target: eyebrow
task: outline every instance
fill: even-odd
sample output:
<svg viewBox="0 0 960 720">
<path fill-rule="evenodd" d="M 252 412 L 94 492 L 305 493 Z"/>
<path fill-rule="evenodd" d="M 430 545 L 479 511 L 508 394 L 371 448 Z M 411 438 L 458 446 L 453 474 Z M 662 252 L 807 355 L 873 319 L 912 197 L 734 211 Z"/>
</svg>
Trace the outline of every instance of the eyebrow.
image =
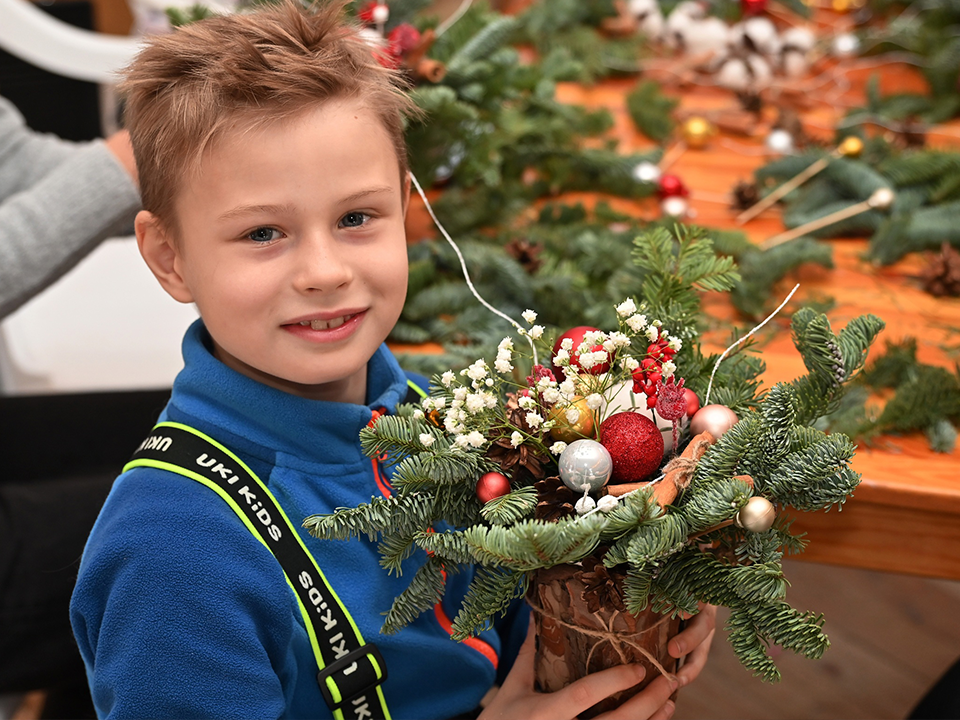
<svg viewBox="0 0 960 720">
<path fill-rule="evenodd" d="M 233 208 L 225 212 L 219 217 L 220 222 L 253 214 L 281 214 L 293 212 L 293 206 L 287 205 L 257 204 L 259 205 L 244 205 Z M 359 191 L 340 199 L 340 204 L 349 204 L 369 196 L 393 192 L 393 187 L 386 186 L 377 186 Z"/>
</svg>

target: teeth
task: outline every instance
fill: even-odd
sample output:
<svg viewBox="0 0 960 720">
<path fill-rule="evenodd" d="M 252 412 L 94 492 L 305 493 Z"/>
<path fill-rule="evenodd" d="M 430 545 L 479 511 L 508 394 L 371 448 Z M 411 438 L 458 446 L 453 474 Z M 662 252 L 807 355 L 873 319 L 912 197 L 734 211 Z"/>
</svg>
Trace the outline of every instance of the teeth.
<svg viewBox="0 0 960 720">
<path fill-rule="evenodd" d="M 339 317 L 326 321 L 318 319 L 313 320 L 308 323 L 313 330 L 323 330 L 334 329 L 344 324 L 348 317 Z"/>
<path fill-rule="evenodd" d="M 308 326 L 312 323 L 309 321 L 301 321 L 299 324 L 302 326 Z"/>
</svg>

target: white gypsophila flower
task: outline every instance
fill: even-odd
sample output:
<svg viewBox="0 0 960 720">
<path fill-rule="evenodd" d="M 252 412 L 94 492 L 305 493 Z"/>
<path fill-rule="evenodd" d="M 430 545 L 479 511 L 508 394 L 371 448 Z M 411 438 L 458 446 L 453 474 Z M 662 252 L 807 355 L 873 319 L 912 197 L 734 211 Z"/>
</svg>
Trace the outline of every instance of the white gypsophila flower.
<svg viewBox="0 0 960 720">
<path fill-rule="evenodd" d="M 457 417 L 447 414 L 444 419 L 444 428 L 451 434 L 457 435 L 463 432 L 465 428 L 459 421 Z"/>
<path fill-rule="evenodd" d="M 567 447 L 567 443 L 561 441 L 557 441 L 550 446 L 549 451 L 553 454 L 558 456 L 561 455 L 566 448 Z"/>
<path fill-rule="evenodd" d="M 636 313 L 637 308 L 633 299 L 629 298 L 616 307 L 616 311 L 620 317 L 626 317 Z"/>
<path fill-rule="evenodd" d="M 561 368 L 564 375 L 565 379 L 571 379 L 575 381 L 579 378 L 579 367 L 572 365 L 568 365 Z"/>
<path fill-rule="evenodd" d="M 637 314 L 630 317 L 625 320 L 626 325 L 635 333 L 640 333 L 646 326 L 646 316 L 639 314 Z"/>
<path fill-rule="evenodd" d="M 485 408 L 485 403 L 482 394 L 478 393 L 468 395 L 466 399 L 465 404 L 467 411 L 471 414 L 476 414 Z"/>
<path fill-rule="evenodd" d="M 563 395 L 568 398 L 574 396 L 576 393 L 576 385 L 574 380 L 568 378 L 563 381 L 559 384 L 558 388 Z"/>
<path fill-rule="evenodd" d="M 659 336 L 659 331 L 655 325 L 650 325 L 646 330 L 646 335 L 650 342 L 653 342 L 657 340 Z"/>
<path fill-rule="evenodd" d="M 511 352 L 514 348 L 514 346 L 511 337 L 504 337 L 498 345 L 498 353 L 503 352 Z"/>
<path fill-rule="evenodd" d="M 669 348 L 675 351 L 679 351 L 682 347 L 682 341 L 680 338 L 671 336 L 667 344 Z"/>
<path fill-rule="evenodd" d="M 556 381 L 548 377 L 542 377 L 537 381 L 536 385 L 536 389 L 541 392 L 547 389 L 556 385 Z"/>
<path fill-rule="evenodd" d="M 591 330 L 593 331 L 588 331 L 584 334 L 583 343 L 591 346 L 589 349 L 596 345 L 601 344 L 608 338 L 605 332 L 598 330 Z"/>
<path fill-rule="evenodd" d="M 488 378 L 484 381 L 484 385 L 487 387 L 493 387 L 494 385 L 494 381 L 492 378 Z"/>
<path fill-rule="evenodd" d="M 420 443 L 426 448 L 428 448 L 434 444 L 435 440 L 434 436 L 430 434 L 420 434 L 419 439 Z"/>
<path fill-rule="evenodd" d="M 485 406 L 488 409 L 495 407 L 500 403 L 497 397 L 494 393 L 487 392 L 483 394 L 484 398 Z"/>
<path fill-rule="evenodd" d="M 614 347 L 617 349 L 622 349 L 630 346 L 631 342 L 630 338 L 626 334 L 619 331 L 615 331 L 609 335 L 609 342 L 612 342 Z M 604 343 L 604 347 L 606 348 L 606 343 Z"/>
<path fill-rule="evenodd" d="M 573 340 L 570 338 L 564 338 L 561 342 L 561 348 L 569 353 L 573 348 Z"/>
<path fill-rule="evenodd" d="M 562 398 L 560 391 L 552 386 L 543 390 L 541 396 L 545 403 L 552 404 L 557 402 Z"/>
<path fill-rule="evenodd" d="M 449 387 L 454 381 L 456 377 L 455 373 L 449 370 L 444 372 L 441 376 L 441 382 L 445 387 Z"/>
<path fill-rule="evenodd" d="M 674 362 L 668 360 L 663 363 L 661 367 L 661 371 L 664 378 L 668 378 L 673 376 L 677 368 Z"/>
<path fill-rule="evenodd" d="M 498 358 L 494 364 L 495 369 L 498 373 L 505 374 L 511 372 L 515 367 L 509 362 L 511 361 Z"/>
<path fill-rule="evenodd" d="M 537 318 L 537 313 L 530 309 L 526 309 L 522 314 L 523 319 L 529 324 L 533 324 Z"/>
<path fill-rule="evenodd" d="M 429 397 L 422 399 L 421 404 L 422 408 L 428 411 L 432 410 L 434 407 L 434 399 Z"/>
<path fill-rule="evenodd" d="M 513 447 L 517 447 L 522 444 L 524 439 L 522 434 L 518 431 L 514 431 L 510 437 L 510 442 Z"/>
<path fill-rule="evenodd" d="M 543 417 L 535 412 L 528 412 L 525 417 L 527 424 L 532 428 L 537 428 L 543 421 Z"/>
<path fill-rule="evenodd" d="M 529 336 L 534 339 L 538 339 L 542 337 L 544 331 L 544 327 L 540 325 L 534 325 L 529 332 Z"/>
<path fill-rule="evenodd" d="M 571 406 L 565 410 L 565 417 L 569 425 L 573 425 L 580 421 L 581 412 L 579 408 L 575 406 Z"/>
<path fill-rule="evenodd" d="M 440 397 L 435 397 L 433 400 L 433 408 L 438 410 L 446 407 L 447 399 L 444 395 Z"/>
<path fill-rule="evenodd" d="M 603 403 L 603 398 L 600 394 L 596 393 L 592 393 L 586 397 L 586 403 L 588 408 L 592 410 L 597 410 Z"/>
<path fill-rule="evenodd" d="M 481 447 L 485 441 L 485 437 L 481 432 L 477 431 L 472 431 L 466 435 L 467 441 L 470 446 L 477 448 Z"/>
<path fill-rule="evenodd" d="M 471 364 L 466 370 L 466 375 L 475 381 L 484 379 L 488 373 L 488 368 L 485 361 L 480 359 Z"/>
<path fill-rule="evenodd" d="M 470 440 L 468 434 L 460 434 L 455 438 L 454 445 L 464 448 L 468 447 L 470 444 Z"/>
<path fill-rule="evenodd" d="M 639 362 L 632 356 L 628 356 L 621 361 L 621 367 L 625 370 L 632 373 L 635 370 L 640 366 Z"/>
<path fill-rule="evenodd" d="M 422 410 L 418 408 L 413 411 L 413 418 L 419 420 L 420 420 L 424 419 L 425 415 L 423 411 Z"/>
<path fill-rule="evenodd" d="M 584 370 L 588 370 L 598 364 L 597 353 L 589 352 L 585 352 L 579 355 L 579 364 Z"/>
<path fill-rule="evenodd" d="M 469 390 L 465 387 L 458 387 L 453 391 L 454 400 L 462 403 L 466 397 L 469 393 Z"/>
<path fill-rule="evenodd" d="M 537 405 L 536 400 L 532 397 L 528 395 L 521 395 L 517 400 L 519 408 L 526 409 L 534 409 Z"/>
<path fill-rule="evenodd" d="M 566 350 L 560 349 L 556 354 L 553 359 L 553 364 L 558 367 L 563 366 L 568 364 L 570 359 L 570 353 Z"/>
</svg>

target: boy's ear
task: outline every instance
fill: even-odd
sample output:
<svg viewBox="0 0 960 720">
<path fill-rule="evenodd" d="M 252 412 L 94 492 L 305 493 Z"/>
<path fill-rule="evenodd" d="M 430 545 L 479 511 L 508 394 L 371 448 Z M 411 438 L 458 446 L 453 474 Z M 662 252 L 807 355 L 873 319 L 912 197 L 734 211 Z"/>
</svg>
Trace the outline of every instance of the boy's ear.
<svg viewBox="0 0 960 720">
<path fill-rule="evenodd" d="M 148 266 L 166 292 L 176 300 L 182 303 L 193 303 L 193 297 L 181 274 L 182 258 L 180 252 L 170 236 L 164 229 L 155 215 L 148 211 L 140 211 L 135 218 L 135 232 L 140 253 Z"/>
</svg>

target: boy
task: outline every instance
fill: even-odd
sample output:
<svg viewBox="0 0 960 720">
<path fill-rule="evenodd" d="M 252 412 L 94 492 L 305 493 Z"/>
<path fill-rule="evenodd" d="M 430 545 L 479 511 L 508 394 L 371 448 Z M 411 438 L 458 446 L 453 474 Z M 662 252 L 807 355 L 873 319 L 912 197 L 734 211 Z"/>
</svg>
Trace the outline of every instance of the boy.
<svg viewBox="0 0 960 720">
<path fill-rule="evenodd" d="M 409 381 L 383 343 L 400 314 L 408 279 L 403 221 L 408 195 L 401 117 L 410 107 L 393 74 L 378 65 L 369 47 L 339 21 L 338 6 L 307 14 L 290 4 L 252 14 L 210 19 L 153 41 L 133 64 L 125 84 L 128 120 L 141 178 L 144 208 L 135 225 L 142 254 L 161 284 L 176 301 L 196 303 L 202 319 L 189 329 L 183 344 L 185 364 L 161 419 L 196 428 L 237 455 L 274 495 L 367 644 L 374 643 L 389 672 L 386 680 L 352 697 L 323 697 L 316 657 L 293 586 L 270 551 L 212 488 L 169 470 L 140 466 L 120 476 L 89 539 L 72 605 L 72 619 L 99 715 L 113 717 L 331 717 L 349 717 L 444 718 L 471 712 L 515 654 L 511 638 L 527 628 L 521 611 L 472 643 L 452 643 L 443 627 L 465 591 L 468 577 L 452 576 L 444 604 L 392 637 L 378 634 L 382 614 L 409 580 L 382 572 L 373 543 L 319 542 L 298 528 L 302 518 L 391 492 L 380 471 L 359 449 L 359 430 L 406 397 Z M 550 696 L 533 693 L 530 642 L 485 713 L 492 717 L 571 717 L 611 693 L 638 682 L 636 667 L 614 668 Z M 669 714 L 670 682 L 662 677 L 629 706 L 634 715 Z M 686 636 L 693 647 L 712 629 L 701 622 Z M 687 674 L 692 680 L 702 662 L 693 654 Z"/>
</svg>

